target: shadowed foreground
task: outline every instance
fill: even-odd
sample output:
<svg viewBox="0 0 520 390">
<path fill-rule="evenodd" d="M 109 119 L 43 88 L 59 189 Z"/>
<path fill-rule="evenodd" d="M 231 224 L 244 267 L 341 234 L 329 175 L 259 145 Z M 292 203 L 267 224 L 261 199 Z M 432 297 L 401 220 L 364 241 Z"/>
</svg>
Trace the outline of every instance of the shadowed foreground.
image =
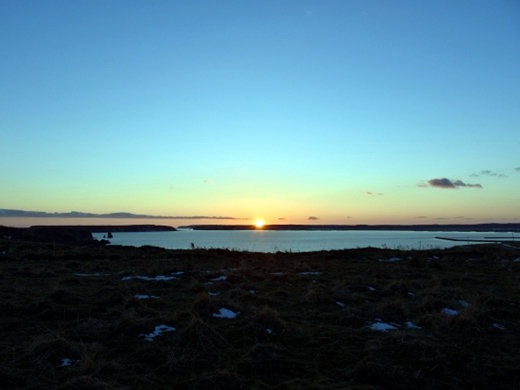
<svg viewBox="0 0 520 390">
<path fill-rule="evenodd" d="M 2 240 L 0 246 L 0 389 L 334 389 L 416 389 L 435 388 L 458 389 L 512 389 L 520 386 L 520 249 L 490 245 L 423 251 L 364 249 L 325 252 L 264 254 L 223 250 L 167 250 L 156 248 L 56 246 L 52 244 Z"/>
</svg>

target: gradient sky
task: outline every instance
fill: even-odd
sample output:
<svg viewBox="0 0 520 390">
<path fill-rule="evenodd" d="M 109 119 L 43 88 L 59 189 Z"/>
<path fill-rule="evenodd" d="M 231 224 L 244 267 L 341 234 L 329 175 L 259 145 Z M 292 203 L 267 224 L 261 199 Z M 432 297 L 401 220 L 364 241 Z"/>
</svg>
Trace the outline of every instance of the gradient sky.
<svg viewBox="0 0 520 390">
<path fill-rule="evenodd" d="M 94 213 L 127 212 L 152 215 L 190 216 L 194 215 L 262 219 L 267 223 L 451 223 L 520 222 L 520 4 L 517 0 L 403 1 L 27 1 L 3 0 L 0 7 L 0 208 L 55 212 L 80 211 Z M 0 218 L 0 224 L 14 225 L 14 221 Z"/>
</svg>

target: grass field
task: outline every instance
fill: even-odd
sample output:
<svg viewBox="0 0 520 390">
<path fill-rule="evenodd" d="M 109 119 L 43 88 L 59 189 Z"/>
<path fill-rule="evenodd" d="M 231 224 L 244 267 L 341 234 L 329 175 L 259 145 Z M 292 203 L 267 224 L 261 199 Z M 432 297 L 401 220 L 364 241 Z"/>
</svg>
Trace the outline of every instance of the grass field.
<svg viewBox="0 0 520 390">
<path fill-rule="evenodd" d="M 93 248 L 2 240 L 0 246 L 0 389 L 397 389 L 520 389 L 520 249 L 495 245 L 477 245 L 440 250 L 406 251 L 373 248 L 305 253 L 257 253 L 223 250 L 168 250 L 151 247 L 138 248 L 109 246 Z"/>
</svg>

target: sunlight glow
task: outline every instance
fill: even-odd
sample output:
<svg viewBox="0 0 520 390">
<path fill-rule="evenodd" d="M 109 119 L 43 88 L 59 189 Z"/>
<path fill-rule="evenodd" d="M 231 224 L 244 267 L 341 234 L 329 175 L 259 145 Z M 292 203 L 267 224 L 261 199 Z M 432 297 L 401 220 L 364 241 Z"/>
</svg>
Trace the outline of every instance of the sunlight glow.
<svg viewBox="0 0 520 390">
<path fill-rule="evenodd" d="M 264 224 L 262 220 L 257 220 L 256 223 L 255 223 L 258 228 L 261 228 Z"/>
</svg>

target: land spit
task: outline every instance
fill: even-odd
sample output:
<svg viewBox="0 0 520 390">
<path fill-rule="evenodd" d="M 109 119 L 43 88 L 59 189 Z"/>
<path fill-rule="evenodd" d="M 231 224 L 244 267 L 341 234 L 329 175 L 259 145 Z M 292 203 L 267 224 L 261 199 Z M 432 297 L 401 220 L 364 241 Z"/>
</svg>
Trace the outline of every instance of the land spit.
<svg viewBox="0 0 520 390">
<path fill-rule="evenodd" d="M 514 389 L 520 385 L 520 248 L 491 244 L 419 251 L 408 251 L 371 248 L 303 253 L 255 253 L 217 249 L 169 250 L 153 247 L 87 246 L 0 240 L 0 389 L 397 389 L 486 389 Z"/>
</svg>

